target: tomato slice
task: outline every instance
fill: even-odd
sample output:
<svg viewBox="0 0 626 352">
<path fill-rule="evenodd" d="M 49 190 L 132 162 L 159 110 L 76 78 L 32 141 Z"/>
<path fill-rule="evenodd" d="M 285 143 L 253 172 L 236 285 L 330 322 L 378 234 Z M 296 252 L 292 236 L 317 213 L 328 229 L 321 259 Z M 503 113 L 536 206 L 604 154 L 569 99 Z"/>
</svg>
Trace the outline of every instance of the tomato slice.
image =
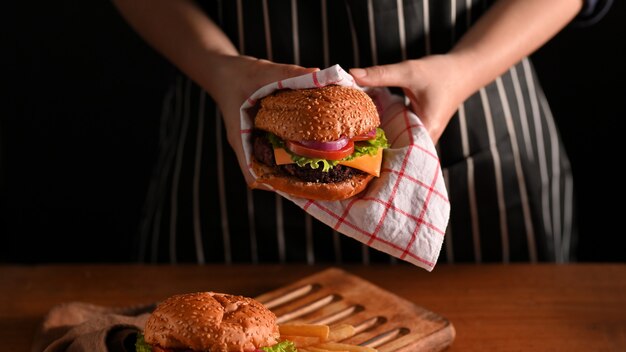
<svg viewBox="0 0 626 352">
<path fill-rule="evenodd" d="M 295 154 L 306 157 L 310 158 L 314 158 L 330 160 L 340 160 L 350 155 L 354 152 L 354 142 L 350 141 L 342 148 L 338 150 L 322 150 L 310 148 L 303 145 L 297 142 L 291 141 L 286 141 L 286 146 L 288 150 Z"/>
</svg>

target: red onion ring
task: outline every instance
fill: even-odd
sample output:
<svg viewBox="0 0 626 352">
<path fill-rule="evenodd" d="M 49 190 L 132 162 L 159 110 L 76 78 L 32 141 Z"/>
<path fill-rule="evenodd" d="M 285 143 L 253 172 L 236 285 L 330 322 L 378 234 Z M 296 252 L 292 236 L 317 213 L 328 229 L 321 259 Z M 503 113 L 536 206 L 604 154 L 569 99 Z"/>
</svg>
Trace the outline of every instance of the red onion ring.
<svg viewBox="0 0 626 352">
<path fill-rule="evenodd" d="M 299 141 L 299 143 L 309 148 L 319 150 L 330 151 L 334 151 L 339 150 L 343 148 L 347 145 L 349 141 L 346 137 L 343 137 L 338 140 L 326 142 L 310 141 Z"/>
</svg>

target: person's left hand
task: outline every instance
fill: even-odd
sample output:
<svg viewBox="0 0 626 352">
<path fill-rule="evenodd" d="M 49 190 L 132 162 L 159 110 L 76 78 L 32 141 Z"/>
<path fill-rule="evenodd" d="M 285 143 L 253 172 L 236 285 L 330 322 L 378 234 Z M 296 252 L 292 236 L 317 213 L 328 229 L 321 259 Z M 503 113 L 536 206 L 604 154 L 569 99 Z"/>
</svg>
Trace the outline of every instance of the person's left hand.
<svg viewBox="0 0 626 352">
<path fill-rule="evenodd" d="M 375 66 L 362 69 L 351 69 L 350 72 L 360 86 L 370 86 L 399 87 L 403 88 L 405 94 L 410 100 L 412 109 L 421 120 L 428 131 L 432 140 L 436 145 L 448 123 L 460 104 L 472 93 L 469 89 L 469 85 L 464 78 L 463 70 L 452 57 L 445 55 L 432 55 L 420 59 L 403 61 L 395 64 Z"/>
</svg>

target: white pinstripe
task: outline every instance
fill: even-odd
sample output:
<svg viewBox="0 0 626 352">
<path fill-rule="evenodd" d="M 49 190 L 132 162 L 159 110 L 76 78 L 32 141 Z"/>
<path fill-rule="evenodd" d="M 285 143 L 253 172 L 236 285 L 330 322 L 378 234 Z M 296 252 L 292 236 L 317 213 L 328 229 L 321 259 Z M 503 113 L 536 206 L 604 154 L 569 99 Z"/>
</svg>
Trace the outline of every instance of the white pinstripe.
<svg viewBox="0 0 626 352">
<path fill-rule="evenodd" d="M 430 21 L 429 2 L 431 0 L 423 0 L 422 5 L 423 3 L 423 9 L 424 17 L 423 21 L 424 25 L 425 49 L 426 55 L 430 55 L 432 51 L 431 48 L 430 25 Z"/>
<path fill-rule="evenodd" d="M 504 86 L 501 77 L 497 77 L 496 83 L 501 101 L 512 150 L 516 176 L 518 183 L 519 192 L 522 205 L 522 210 L 524 222 L 526 230 L 527 243 L 529 251 L 529 258 L 532 263 L 537 262 L 537 254 L 534 229 L 530 212 L 530 208 L 527 189 L 521 161 L 516 131 L 513 122 L 510 107 Z"/>
<path fill-rule="evenodd" d="M 295 65 L 300 65 L 300 53 L 299 40 L 298 17 L 297 0 L 291 0 L 291 7 L 292 29 L 293 50 L 294 62 Z"/>
<path fill-rule="evenodd" d="M 468 135 L 467 121 L 465 110 L 465 105 L 461 104 L 458 111 L 460 125 L 463 154 L 467 161 L 467 171 L 468 193 L 469 206 L 471 218 L 472 235 L 475 261 L 478 263 L 482 262 L 482 256 L 479 221 L 477 200 L 475 182 L 474 163 L 473 158 L 470 154 Z"/>
<path fill-rule="evenodd" d="M 562 242 L 561 255 L 562 258 L 565 263 L 569 262 L 571 258 L 572 235 L 573 219 L 573 180 L 571 174 L 567 174 L 565 178 L 564 213 L 563 240 Z"/>
<path fill-rule="evenodd" d="M 553 235 L 555 259 L 556 259 L 557 263 L 563 263 L 562 252 L 561 248 L 562 232 L 561 203 L 560 191 L 561 184 L 560 179 L 561 175 L 560 160 L 560 145 L 553 117 L 546 98 L 542 90 L 538 90 L 540 100 L 542 109 L 546 117 L 547 125 L 550 136 L 550 145 L 552 161 L 552 175 L 551 182 L 553 222 Z"/>
<path fill-rule="evenodd" d="M 397 0 L 398 18 L 398 23 L 399 35 L 401 55 L 402 61 L 407 60 L 406 39 L 405 20 L 404 15 L 403 0 Z"/>
<path fill-rule="evenodd" d="M 527 156 L 530 161 L 534 161 L 534 155 L 530 135 L 528 121 L 528 117 L 519 79 L 517 70 L 515 65 L 510 68 L 511 73 L 511 77 L 513 82 L 513 87 L 515 92 L 522 130 L 522 134 L 524 141 Z"/>
<path fill-rule="evenodd" d="M 454 44 L 456 40 L 455 35 L 457 12 L 456 0 L 450 0 L 450 4 L 451 4 L 450 8 L 451 12 L 450 14 L 451 22 L 451 28 L 450 32 L 451 36 L 451 43 Z"/>
<path fill-rule="evenodd" d="M 377 52 L 376 38 L 375 27 L 374 15 L 373 4 L 373 0 L 368 0 L 367 4 L 368 16 L 369 31 L 370 37 L 370 46 L 372 57 L 372 65 L 378 65 Z"/>
<path fill-rule="evenodd" d="M 195 246 L 197 262 L 200 264 L 205 264 L 204 250 L 200 217 L 200 203 L 199 199 L 200 191 L 200 175 L 202 156 L 202 152 L 204 129 L 205 98 L 207 94 L 201 89 L 199 89 L 200 95 L 198 111 L 198 121 L 196 135 L 196 147 L 195 154 L 194 171 L 192 188 L 193 222 L 193 226 Z"/>
<path fill-rule="evenodd" d="M 478 263 L 482 262 L 481 235 L 476 191 L 475 182 L 475 166 L 473 157 L 467 157 L 467 179 L 469 188 L 468 189 L 468 197 L 470 205 L 470 209 L 472 232 L 475 260 Z"/>
<path fill-rule="evenodd" d="M 504 263 L 509 263 L 509 239 L 508 224 L 506 210 L 506 205 L 504 197 L 503 182 L 501 163 L 499 152 L 497 148 L 497 142 L 495 137 L 494 126 L 491 110 L 485 88 L 481 88 L 480 91 L 481 100 L 484 109 L 487 126 L 490 149 L 494 164 L 494 168 L 496 183 L 496 187 L 500 220 L 500 227 L 502 242 L 502 254 Z"/>
<path fill-rule="evenodd" d="M 544 233 L 549 237 L 552 232 L 551 225 L 552 221 L 551 219 L 548 188 L 549 184 L 544 137 L 542 124 L 537 97 L 537 93 L 532 75 L 529 59 L 525 57 L 522 61 L 525 76 L 525 80 L 528 88 L 532 112 L 534 122 L 536 141 L 538 150 L 537 154 L 539 162 L 539 166 L 541 181 L 541 208 L 543 216 Z"/>
<path fill-rule="evenodd" d="M 474 251 L 474 258 L 477 263 L 482 262 L 482 255 L 479 218 L 476 192 L 474 166 L 474 161 L 470 150 L 468 134 L 467 119 L 465 108 L 465 104 L 462 102 L 458 109 L 459 124 L 460 130 L 463 155 L 467 162 L 467 169 L 468 197 L 471 220 L 472 236 Z M 457 13 L 455 0 L 451 0 L 453 5 L 451 13 L 452 31 L 452 43 L 456 41 L 455 37 L 456 19 Z M 466 0 L 466 26 L 468 29 L 471 25 L 471 9 L 472 5 L 471 0 Z"/>
</svg>

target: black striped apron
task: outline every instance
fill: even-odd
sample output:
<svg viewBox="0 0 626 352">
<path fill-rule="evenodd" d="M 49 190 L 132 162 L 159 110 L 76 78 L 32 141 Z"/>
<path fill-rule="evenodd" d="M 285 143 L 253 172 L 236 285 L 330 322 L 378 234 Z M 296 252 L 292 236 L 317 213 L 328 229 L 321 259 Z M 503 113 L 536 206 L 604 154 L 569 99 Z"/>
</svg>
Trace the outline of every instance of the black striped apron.
<svg viewBox="0 0 626 352">
<path fill-rule="evenodd" d="M 452 208 L 451 217 L 440 260 L 447 262 L 488 262 L 549 261 L 564 262 L 570 260 L 575 240 L 573 183 L 568 159 L 562 145 L 548 104 L 529 59 L 525 58 L 495 80 L 474 94 L 461 105 L 443 135 L 438 146 Z M 395 262 L 392 258 L 335 232 L 275 193 L 247 189 L 235 157 L 226 140 L 219 110 L 210 97 L 189 79 L 180 74 L 164 99 L 158 159 L 148 193 L 137 245 L 138 260 L 145 262 L 226 262 L 302 262 L 306 263 Z M 221 0 L 202 3 L 204 10 L 225 32 L 243 54 L 284 63 L 293 63 L 308 67 L 327 67 L 338 62 L 344 69 L 396 62 L 435 53 L 445 53 L 489 5 L 482 0 L 309 0 Z"/>
</svg>

